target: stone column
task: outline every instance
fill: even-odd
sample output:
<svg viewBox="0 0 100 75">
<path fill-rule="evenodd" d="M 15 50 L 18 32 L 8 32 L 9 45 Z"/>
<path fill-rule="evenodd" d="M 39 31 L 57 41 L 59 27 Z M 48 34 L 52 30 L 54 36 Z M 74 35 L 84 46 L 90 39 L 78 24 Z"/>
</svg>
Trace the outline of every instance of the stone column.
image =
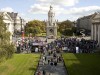
<svg viewBox="0 0 100 75">
<path fill-rule="evenodd" d="M 91 28 L 91 39 L 93 40 L 94 39 L 93 32 L 94 31 L 93 27 L 94 25 L 92 23 Z"/>
<path fill-rule="evenodd" d="M 95 33 L 94 35 L 95 31 L 95 26 L 93 24 L 93 40 L 95 40 Z"/>
<path fill-rule="evenodd" d="M 100 25 L 98 25 L 98 42 L 100 48 Z"/>
<path fill-rule="evenodd" d="M 57 27 L 55 25 L 54 30 L 54 35 L 56 39 L 57 36 Z"/>
<path fill-rule="evenodd" d="M 95 23 L 94 28 L 94 40 L 98 40 L 96 38 L 97 36 L 96 25 Z"/>
</svg>

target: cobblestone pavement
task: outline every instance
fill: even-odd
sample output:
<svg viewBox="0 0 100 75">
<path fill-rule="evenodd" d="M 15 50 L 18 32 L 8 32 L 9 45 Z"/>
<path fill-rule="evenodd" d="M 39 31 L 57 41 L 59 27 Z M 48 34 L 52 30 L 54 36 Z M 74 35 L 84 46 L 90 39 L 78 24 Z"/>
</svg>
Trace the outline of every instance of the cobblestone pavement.
<svg viewBox="0 0 100 75">
<path fill-rule="evenodd" d="M 39 63 L 38 69 L 35 75 L 37 75 L 38 70 L 39 71 L 42 73 L 44 69 L 46 73 L 46 75 L 67 75 L 67 73 L 66 69 L 64 65 L 64 62 L 62 61 L 59 63 L 58 63 L 56 67 L 54 66 L 50 66 L 52 65 L 48 64 L 48 61 L 45 61 L 45 65 L 43 65 L 43 59 L 42 61 L 43 56 L 42 55 Z M 48 56 L 47 54 L 46 57 L 47 55 L 47 59 L 50 59 L 54 56 L 52 55 Z M 57 56 L 61 56 L 60 52 L 58 55 L 57 53 Z M 42 75 L 42 74 L 41 73 L 41 75 Z"/>
</svg>

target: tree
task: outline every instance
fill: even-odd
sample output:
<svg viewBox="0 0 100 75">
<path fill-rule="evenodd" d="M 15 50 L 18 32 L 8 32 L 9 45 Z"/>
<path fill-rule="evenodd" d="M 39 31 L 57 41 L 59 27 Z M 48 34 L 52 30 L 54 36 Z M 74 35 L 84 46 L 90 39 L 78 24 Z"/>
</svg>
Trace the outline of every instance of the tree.
<svg viewBox="0 0 100 75">
<path fill-rule="evenodd" d="M 1 15 L 0 17 L 0 61 L 4 61 L 2 60 L 5 59 L 10 58 L 13 54 L 15 49 L 13 44 L 10 43 L 10 31 L 9 33 L 6 27 L 6 25 L 3 21 L 3 17 Z"/>
<path fill-rule="evenodd" d="M 26 26 L 25 28 L 25 32 L 28 34 L 32 33 L 34 35 L 44 32 L 45 32 L 45 26 L 46 26 L 44 21 L 34 20 L 33 21 L 29 21 Z"/>
<path fill-rule="evenodd" d="M 66 35 L 72 35 L 72 29 L 73 25 L 72 27 L 73 23 L 69 20 L 65 20 L 67 21 L 59 22 L 58 24 L 59 28 L 58 26 L 58 30 L 61 34 Z"/>
<path fill-rule="evenodd" d="M 32 27 L 28 27 L 27 30 L 28 33 L 32 33 L 35 37 L 35 35 L 41 32 L 38 26 L 37 28 Z"/>
</svg>

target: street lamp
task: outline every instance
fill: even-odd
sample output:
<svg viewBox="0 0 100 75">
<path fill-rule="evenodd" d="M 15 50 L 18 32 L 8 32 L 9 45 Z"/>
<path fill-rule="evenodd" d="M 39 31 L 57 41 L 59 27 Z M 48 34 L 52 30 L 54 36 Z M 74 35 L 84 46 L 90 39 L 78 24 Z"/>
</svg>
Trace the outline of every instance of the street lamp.
<svg viewBox="0 0 100 75">
<path fill-rule="evenodd" d="M 16 34 L 16 30 L 15 25 L 16 27 L 15 19 L 14 22 L 14 37 Z"/>
<path fill-rule="evenodd" d="M 22 18 L 20 18 L 21 22 L 21 34 L 23 30 L 22 27 Z"/>
</svg>

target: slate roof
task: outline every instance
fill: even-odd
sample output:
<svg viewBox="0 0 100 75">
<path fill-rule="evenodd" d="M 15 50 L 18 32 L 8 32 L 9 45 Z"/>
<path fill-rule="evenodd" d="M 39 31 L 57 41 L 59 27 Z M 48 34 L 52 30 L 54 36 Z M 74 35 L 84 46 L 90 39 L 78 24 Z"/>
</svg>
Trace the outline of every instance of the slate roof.
<svg viewBox="0 0 100 75">
<path fill-rule="evenodd" d="M 91 19 L 93 15 L 97 14 L 95 13 L 87 16 L 85 16 L 78 19 Z"/>
<path fill-rule="evenodd" d="M 13 20 L 15 21 L 18 14 L 18 13 L 11 12 L 7 12 L 7 13 L 12 19 Z"/>
</svg>

